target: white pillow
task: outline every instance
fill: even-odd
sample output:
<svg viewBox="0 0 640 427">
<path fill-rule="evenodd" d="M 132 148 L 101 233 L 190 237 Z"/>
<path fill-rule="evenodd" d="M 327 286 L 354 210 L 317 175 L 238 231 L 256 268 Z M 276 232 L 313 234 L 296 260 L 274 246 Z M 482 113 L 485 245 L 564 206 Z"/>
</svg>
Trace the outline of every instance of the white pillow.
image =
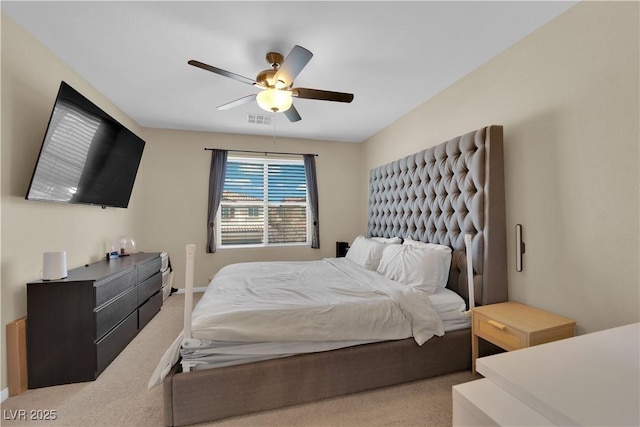
<svg viewBox="0 0 640 427">
<path fill-rule="evenodd" d="M 403 244 L 423 248 L 430 248 L 436 250 L 442 250 L 446 252 L 451 253 L 451 248 L 448 246 L 438 244 L 421 242 L 421 241 L 414 240 L 410 237 L 408 237 L 404 240 Z"/>
<path fill-rule="evenodd" d="M 381 243 L 390 244 L 398 244 L 402 243 L 402 239 L 399 237 L 383 238 L 385 237 L 371 237 L 371 240 Z"/>
<path fill-rule="evenodd" d="M 408 244 L 401 245 L 387 245 L 377 268 L 377 272 L 394 281 L 423 290 L 429 294 L 435 293 L 437 289 L 446 287 L 451 261 L 451 249 L 442 245 L 420 246 Z"/>
<path fill-rule="evenodd" d="M 388 244 L 377 242 L 360 235 L 354 241 L 351 245 L 345 256 L 347 258 L 361 266 L 374 271 L 377 269 L 384 249 Z"/>
</svg>

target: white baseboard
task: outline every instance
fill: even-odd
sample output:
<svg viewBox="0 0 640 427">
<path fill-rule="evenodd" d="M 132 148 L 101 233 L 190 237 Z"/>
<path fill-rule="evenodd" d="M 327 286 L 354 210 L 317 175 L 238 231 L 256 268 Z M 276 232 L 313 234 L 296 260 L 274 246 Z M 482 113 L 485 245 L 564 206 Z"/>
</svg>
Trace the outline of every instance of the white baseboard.
<svg viewBox="0 0 640 427">
<path fill-rule="evenodd" d="M 0 402 L 2 402 L 6 400 L 9 396 L 9 392 L 7 387 L 0 392 Z"/>
<path fill-rule="evenodd" d="M 207 287 L 194 287 L 193 290 L 194 293 L 201 293 L 206 291 Z M 184 288 L 178 288 L 178 290 L 174 293 L 179 294 L 183 294 L 185 293 Z"/>
</svg>

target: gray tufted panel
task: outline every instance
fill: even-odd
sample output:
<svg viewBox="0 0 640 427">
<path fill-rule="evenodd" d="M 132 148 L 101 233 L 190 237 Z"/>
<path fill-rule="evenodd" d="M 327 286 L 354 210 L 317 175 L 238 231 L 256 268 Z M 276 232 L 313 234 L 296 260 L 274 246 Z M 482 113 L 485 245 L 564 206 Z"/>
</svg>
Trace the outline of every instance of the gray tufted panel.
<svg viewBox="0 0 640 427">
<path fill-rule="evenodd" d="M 447 286 L 467 299 L 466 261 L 464 235 L 470 232 L 473 236 L 472 246 L 474 277 L 474 288 L 476 305 L 507 301 L 506 262 L 506 228 L 505 219 L 502 126 L 490 126 L 467 134 L 377 168 L 370 170 L 368 235 L 372 236 L 412 238 L 416 240 L 447 245 L 453 248 L 452 265 Z"/>
</svg>

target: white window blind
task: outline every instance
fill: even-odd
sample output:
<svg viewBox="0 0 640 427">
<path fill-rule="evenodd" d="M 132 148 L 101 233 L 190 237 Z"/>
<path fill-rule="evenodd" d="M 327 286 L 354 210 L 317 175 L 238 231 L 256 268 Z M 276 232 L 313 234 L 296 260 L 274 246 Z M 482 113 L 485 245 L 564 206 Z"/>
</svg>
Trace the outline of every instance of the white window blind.
<svg viewBox="0 0 640 427">
<path fill-rule="evenodd" d="M 307 244 L 309 240 L 308 202 L 304 164 L 302 160 L 239 158 L 229 157 L 227 167 L 221 204 L 217 214 L 218 240 L 218 248 L 245 246 L 259 246 Z"/>
</svg>

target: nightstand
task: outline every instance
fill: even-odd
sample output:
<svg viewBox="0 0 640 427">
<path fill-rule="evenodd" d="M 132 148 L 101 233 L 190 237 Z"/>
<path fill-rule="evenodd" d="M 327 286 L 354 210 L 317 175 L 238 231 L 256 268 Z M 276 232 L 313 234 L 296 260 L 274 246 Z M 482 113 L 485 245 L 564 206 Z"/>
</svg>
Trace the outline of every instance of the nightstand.
<svg viewBox="0 0 640 427">
<path fill-rule="evenodd" d="M 349 249 L 349 242 L 337 241 L 336 244 L 336 257 L 345 257 Z"/>
<path fill-rule="evenodd" d="M 484 339 L 505 350 L 511 351 L 575 336 L 575 320 L 541 310 L 522 304 L 510 301 L 508 302 L 476 307 L 472 310 L 472 369 L 474 376 L 476 372 L 475 366 L 478 355 L 478 338 Z"/>
</svg>

